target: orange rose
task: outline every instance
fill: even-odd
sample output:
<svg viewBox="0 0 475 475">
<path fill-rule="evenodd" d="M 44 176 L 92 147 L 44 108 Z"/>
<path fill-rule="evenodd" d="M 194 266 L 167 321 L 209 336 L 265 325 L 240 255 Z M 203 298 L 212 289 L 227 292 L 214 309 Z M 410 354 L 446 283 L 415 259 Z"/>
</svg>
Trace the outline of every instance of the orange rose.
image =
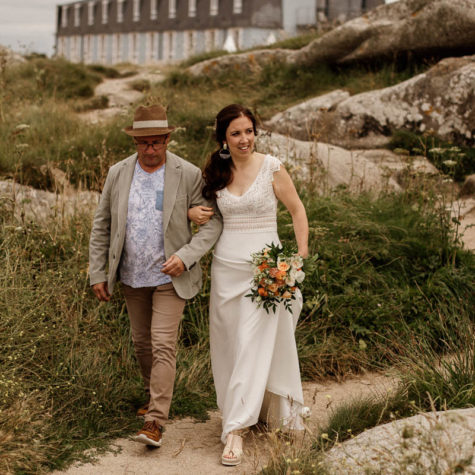
<svg viewBox="0 0 475 475">
<path fill-rule="evenodd" d="M 281 272 L 282 271 L 286 272 L 290 267 L 286 262 L 279 262 L 278 264 L 278 268 Z"/>
<path fill-rule="evenodd" d="M 268 262 L 263 262 L 262 264 L 258 266 L 258 268 L 261 272 L 262 271 L 267 268 L 269 267 L 267 263 Z"/>
<path fill-rule="evenodd" d="M 279 272 L 280 271 L 276 268 L 270 268 L 269 273 L 269 274 L 272 278 L 276 278 L 276 277 Z"/>
<path fill-rule="evenodd" d="M 271 284 L 270 284 L 267 289 L 272 292 L 275 293 L 278 291 L 278 285 L 275 283 Z"/>
<path fill-rule="evenodd" d="M 285 291 L 282 295 L 283 298 L 288 299 L 292 297 L 292 295 L 289 291 Z"/>
<path fill-rule="evenodd" d="M 258 294 L 262 297 L 266 297 L 268 296 L 268 292 L 263 287 L 259 287 L 258 290 Z"/>
<path fill-rule="evenodd" d="M 284 271 L 280 271 L 275 275 L 276 279 L 280 280 L 284 280 L 286 276 L 286 272 Z"/>
<path fill-rule="evenodd" d="M 285 285 L 285 281 L 283 280 L 279 280 L 279 279 L 275 281 L 275 284 L 279 287 L 283 287 L 281 286 Z"/>
</svg>

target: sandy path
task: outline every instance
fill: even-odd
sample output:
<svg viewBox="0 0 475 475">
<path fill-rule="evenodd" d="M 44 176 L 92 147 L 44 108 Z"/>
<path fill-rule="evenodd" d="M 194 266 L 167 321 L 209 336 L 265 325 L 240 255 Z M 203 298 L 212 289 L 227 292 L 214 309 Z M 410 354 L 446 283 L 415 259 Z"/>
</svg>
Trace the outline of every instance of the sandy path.
<svg viewBox="0 0 475 475">
<path fill-rule="evenodd" d="M 95 96 L 107 96 L 109 107 L 104 109 L 98 109 L 85 112 L 78 114 L 81 118 L 91 123 L 99 123 L 110 119 L 118 115 L 127 113 L 129 106 L 140 100 L 144 95 L 143 93 L 133 89 L 132 85 L 135 81 L 144 80 L 148 81 L 152 84 L 163 81 L 164 77 L 162 73 L 155 69 L 148 70 L 142 68 L 139 73 L 131 77 L 114 79 L 106 79 L 95 87 Z"/>
<path fill-rule="evenodd" d="M 150 449 L 129 439 L 119 439 L 111 443 L 112 447 L 119 450 L 118 454 L 110 453 L 100 456 L 96 462 L 72 466 L 68 471 L 54 473 L 70 475 L 109 474 L 140 475 L 156 475 L 160 474 L 175 475 L 216 475 L 233 473 L 238 474 L 254 474 L 266 464 L 266 456 L 276 448 L 276 443 L 265 434 L 253 431 L 248 434 L 245 440 L 245 459 L 241 466 L 235 468 L 225 467 L 220 464 L 220 457 L 223 446 L 220 441 L 221 421 L 219 413 L 213 410 L 207 422 L 197 422 L 190 418 L 171 421 L 166 427 L 162 447 L 158 449 Z M 380 374 L 368 373 L 361 377 L 350 379 L 342 383 L 328 382 L 323 384 L 311 383 L 304 383 L 304 396 L 306 404 L 311 408 L 312 414 L 308 422 L 309 430 L 302 443 L 311 444 L 311 433 L 326 422 L 332 406 L 336 408 L 342 401 L 348 401 L 361 395 L 387 392 L 394 383 L 390 377 Z"/>
</svg>

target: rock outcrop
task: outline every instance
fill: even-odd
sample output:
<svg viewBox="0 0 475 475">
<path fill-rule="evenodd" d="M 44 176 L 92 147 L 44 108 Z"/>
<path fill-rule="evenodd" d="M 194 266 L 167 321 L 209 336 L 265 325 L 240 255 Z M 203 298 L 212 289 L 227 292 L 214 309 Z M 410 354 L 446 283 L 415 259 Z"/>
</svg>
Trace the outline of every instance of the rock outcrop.
<svg viewBox="0 0 475 475">
<path fill-rule="evenodd" d="M 90 191 L 75 191 L 69 190 L 65 193 L 55 193 L 37 189 L 27 186 L 22 185 L 10 180 L 5 181 L 0 181 L 0 199 L 4 204 L 10 208 L 19 221 L 33 221 L 38 224 L 44 224 L 50 219 L 58 216 L 67 218 L 78 212 L 92 213 L 95 209 L 99 200 L 99 193 Z"/>
<path fill-rule="evenodd" d="M 329 94 L 314 98 L 278 114 L 264 124 L 268 129 L 302 140 L 319 140 L 349 148 L 375 148 L 383 146 L 388 142 L 391 134 L 394 130 L 403 129 L 419 132 L 431 131 L 443 139 L 473 144 L 475 137 L 475 56 L 444 59 L 426 72 L 394 86 L 383 89 L 361 93 L 348 98 L 343 91 L 335 91 Z"/>
<path fill-rule="evenodd" d="M 475 174 L 470 174 L 472 175 L 467 176 L 461 189 L 459 195 L 461 197 L 474 196 L 475 198 Z"/>
<path fill-rule="evenodd" d="M 398 474 L 405 473 L 472 473 L 475 468 L 475 461 L 473 457 L 473 448 L 475 444 L 475 408 L 470 408 L 421 414 L 373 428 L 329 451 L 326 458 L 330 473 L 337 473 L 343 475 L 356 475 L 370 473 Z"/>
<path fill-rule="evenodd" d="M 26 61 L 24 57 L 23 56 L 4 46 L 0 45 L 0 61 L 4 61 L 10 64 L 15 63 L 22 63 Z"/>
<path fill-rule="evenodd" d="M 279 61 L 293 64 L 338 63 L 346 63 L 363 60 L 372 61 L 386 57 L 393 58 L 399 54 L 434 55 L 440 57 L 467 55 L 475 53 L 475 3 L 471 0 L 401 0 L 393 3 L 381 6 L 336 28 L 297 51 L 278 49 L 271 50 L 265 49 L 211 59 L 191 66 L 188 70 L 193 75 L 213 75 L 234 69 L 245 72 L 257 71 L 264 65 L 272 61 Z"/>
<path fill-rule="evenodd" d="M 278 134 L 259 134 L 257 141 L 257 147 L 259 151 L 277 156 L 283 161 L 293 176 L 309 182 L 316 192 L 322 193 L 344 185 L 350 192 L 372 191 L 377 192 L 385 190 L 400 191 L 402 182 L 401 178 L 404 172 L 414 173 L 418 172 L 423 173 L 436 174 L 437 170 L 432 164 L 422 157 L 407 162 L 405 158 L 387 150 L 361 150 L 351 151 L 335 146 L 318 142 L 307 142 L 294 139 Z"/>
</svg>

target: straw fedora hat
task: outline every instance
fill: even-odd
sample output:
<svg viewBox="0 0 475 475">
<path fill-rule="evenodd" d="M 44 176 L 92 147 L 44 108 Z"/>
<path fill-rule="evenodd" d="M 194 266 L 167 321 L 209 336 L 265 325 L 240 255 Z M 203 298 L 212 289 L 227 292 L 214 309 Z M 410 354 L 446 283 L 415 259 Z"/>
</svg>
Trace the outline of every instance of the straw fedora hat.
<svg viewBox="0 0 475 475">
<path fill-rule="evenodd" d="M 154 105 L 149 107 L 141 106 L 135 110 L 133 125 L 125 128 L 124 132 L 131 136 L 143 136 L 165 135 L 175 130 L 176 126 L 170 126 L 169 127 L 165 108 L 160 105 Z"/>
</svg>

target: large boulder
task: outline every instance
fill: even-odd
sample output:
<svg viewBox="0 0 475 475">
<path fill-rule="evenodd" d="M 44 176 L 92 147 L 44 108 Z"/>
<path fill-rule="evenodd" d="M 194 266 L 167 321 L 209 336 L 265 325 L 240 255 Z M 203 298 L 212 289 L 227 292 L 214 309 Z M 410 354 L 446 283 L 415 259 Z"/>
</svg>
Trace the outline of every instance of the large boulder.
<svg viewBox="0 0 475 475">
<path fill-rule="evenodd" d="M 296 64 L 333 63 L 345 63 L 363 60 L 373 61 L 383 57 L 393 58 L 398 55 L 408 53 L 422 56 L 433 55 L 440 57 L 467 55 L 475 53 L 475 2 L 471 0 L 400 0 L 396 2 L 380 6 L 357 18 L 349 21 L 329 32 L 297 51 L 283 50 L 260 50 L 217 58 L 198 63 L 189 68 L 189 72 L 195 75 L 212 75 L 234 69 L 245 71 L 257 71 L 270 61 L 279 61 Z"/>
<path fill-rule="evenodd" d="M 349 21 L 299 50 L 289 57 L 290 62 L 311 64 L 317 62 L 329 62 L 344 63 L 361 60 L 372 60 L 383 57 L 393 57 L 401 53 L 409 52 L 421 55 L 431 54 L 449 56 L 463 54 L 473 54 L 475 50 L 475 3 L 471 0 L 400 0 L 393 3 L 381 6 L 359 17 Z"/>
<path fill-rule="evenodd" d="M 351 151 L 325 143 L 301 141 L 275 133 L 259 134 L 257 141 L 257 148 L 260 152 L 272 154 L 282 160 L 294 178 L 301 179 L 309 183 L 309 187 L 320 193 L 343 186 L 352 192 L 372 191 L 377 193 L 384 190 L 400 191 L 404 183 L 401 178 L 403 174 L 422 173 L 436 174 L 438 170 L 422 157 L 409 160 L 388 150 L 361 150 Z"/>
<path fill-rule="evenodd" d="M 349 148 L 375 148 L 383 146 L 388 143 L 392 131 L 399 129 L 411 130 L 415 132 L 431 131 L 440 137 L 449 140 L 473 145 L 475 136 L 475 55 L 458 58 L 446 58 L 426 72 L 394 86 L 383 89 L 362 93 L 346 98 L 341 91 L 314 98 L 275 116 L 264 124 L 268 129 L 302 140 L 319 140 Z"/>
<path fill-rule="evenodd" d="M 36 189 L 28 186 L 22 185 L 10 180 L 4 181 L 0 180 L 0 199 L 9 206 L 20 222 L 26 221 L 32 221 L 38 224 L 46 224 L 49 219 L 59 216 L 67 219 L 76 213 L 83 213 L 85 209 L 90 215 L 95 209 L 99 200 L 99 193 L 90 191 L 74 191 L 63 184 L 57 188 L 62 193 L 55 193 Z"/>
<path fill-rule="evenodd" d="M 0 45 L 0 62 L 5 62 L 10 64 L 17 63 L 22 63 L 26 61 L 24 57 L 23 56 L 4 46 Z"/>
<path fill-rule="evenodd" d="M 474 473 L 475 461 L 473 454 L 475 443 L 475 408 L 469 408 L 421 414 L 405 419 L 399 420 L 370 429 L 342 444 L 338 444 L 326 454 L 326 467 L 330 473 L 337 473 L 343 475 L 361 475 L 369 473 L 381 473 L 392 475 L 422 473 L 426 474 L 445 473 Z"/>
</svg>

